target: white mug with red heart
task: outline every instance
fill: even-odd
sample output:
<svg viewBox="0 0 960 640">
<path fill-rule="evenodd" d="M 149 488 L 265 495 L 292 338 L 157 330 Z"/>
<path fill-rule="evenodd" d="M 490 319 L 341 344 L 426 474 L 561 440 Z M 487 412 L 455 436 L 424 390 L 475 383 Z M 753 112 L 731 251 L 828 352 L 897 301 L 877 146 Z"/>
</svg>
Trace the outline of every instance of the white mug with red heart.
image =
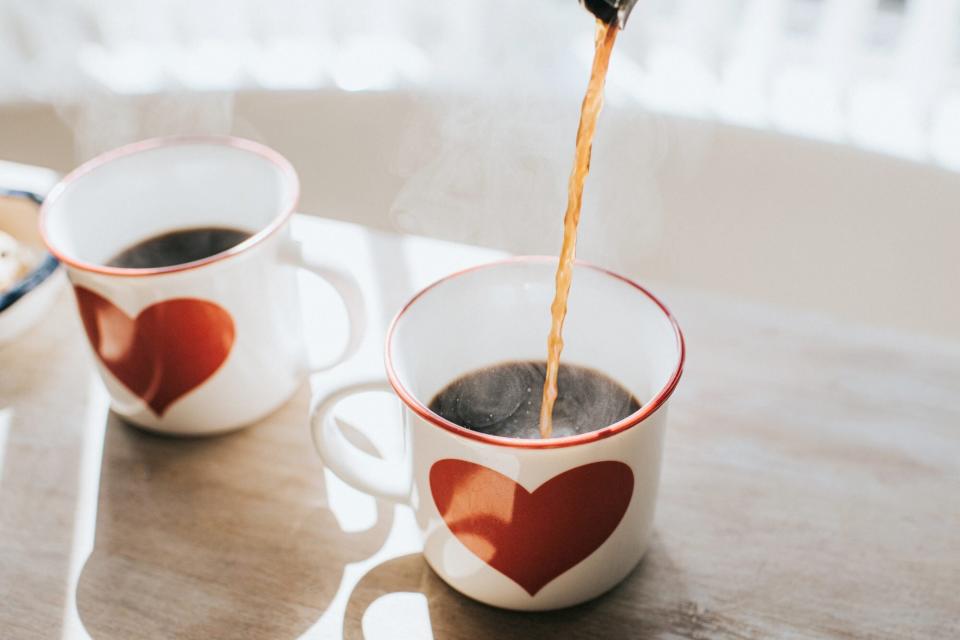
<svg viewBox="0 0 960 640">
<path fill-rule="evenodd" d="M 516 439 L 475 432 L 448 421 L 428 409 L 432 397 L 449 383 L 468 372 L 505 361 L 544 360 L 556 258 L 515 258 L 454 273 L 421 291 L 396 316 L 387 335 L 386 350 L 387 380 L 356 382 L 317 401 L 311 418 L 315 443 L 326 465 L 345 481 L 368 493 L 410 504 L 416 515 L 427 563 L 454 589 L 486 604 L 515 610 L 546 610 L 570 606 L 598 596 L 619 583 L 641 561 L 650 537 L 661 462 L 667 403 L 681 376 L 685 353 L 682 333 L 667 308 L 645 289 L 620 275 L 582 263 L 576 264 L 564 336 L 563 362 L 588 366 L 615 379 L 641 401 L 641 409 L 618 422 L 587 433 L 544 440 Z M 345 437 L 335 416 L 336 405 L 353 394 L 377 390 L 394 391 L 401 401 L 404 451 L 377 457 L 358 449 Z M 387 425 L 356 425 L 377 443 L 373 430 Z"/>
<path fill-rule="evenodd" d="M 245 426 L 272 412 L 293 394 L 311 366 L 306 362 L 296 272 L 299 267 L 311 270 L 331 283 L 345 301 L 352 331 L 340 361 L 359 345 L 364 315 L 361 297 L 352 277 L 333 268 L 306 261 L 290 234 L 290 220 L 299 196 L 299 180 L 291 164 L 276 152 L 255 142 L 228 137 L 178 137 L 143 141 L 107 153 L 79 167 L 54 188 L 41 209 L 41 231 L 49 248 L 65 265 L 75 293 L 82 322 L 115 411 L 136 425 L 165 433 L 191 435 L 217 433 Z M 246 239 L 223 252 L 184 263 L 148 268 L 109 266 L 111 258 L 142 241 L 176 230 L 228 227 L 249 235 Z"/>
</svg>

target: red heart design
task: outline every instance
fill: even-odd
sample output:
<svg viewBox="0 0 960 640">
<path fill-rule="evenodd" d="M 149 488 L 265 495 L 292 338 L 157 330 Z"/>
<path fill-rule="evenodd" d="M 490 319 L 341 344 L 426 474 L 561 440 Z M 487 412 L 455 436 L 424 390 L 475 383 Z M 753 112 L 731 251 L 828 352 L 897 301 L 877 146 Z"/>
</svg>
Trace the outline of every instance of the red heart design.
<svg viewBox="0 0 960 640">
<path fill-rule="evenodd" d="M 103 296 L 78 285 L 75 291 L 82 321 L 93 349 L 109 371 L 133 393 L 144 400 L 158 416 L 162 416 L 171 404 L 203 383 L 215 373 L 227 358 L 235 339 L 234 323 L 229 313 L 217 304 L 199 299 L 181 298 L 162 301 L 146 308 L 132 319 Z"/>
<path fill-rule="evenodd" d="M 633 473 L 628 465 L 615 461 L 595 462 L 571 469 L 552 478 L 531 493 L 509 478 L 489 468 L 462 460 L 444 459 L 435 463 L 430 469 L 430 485 L 435 504 L 450 530 L 468 549 L 493 568 L 515 581 L 532 596 L 548 583 L 589 556 L 613 533 L 626 511 L 634 489 Z"/>
</svg>

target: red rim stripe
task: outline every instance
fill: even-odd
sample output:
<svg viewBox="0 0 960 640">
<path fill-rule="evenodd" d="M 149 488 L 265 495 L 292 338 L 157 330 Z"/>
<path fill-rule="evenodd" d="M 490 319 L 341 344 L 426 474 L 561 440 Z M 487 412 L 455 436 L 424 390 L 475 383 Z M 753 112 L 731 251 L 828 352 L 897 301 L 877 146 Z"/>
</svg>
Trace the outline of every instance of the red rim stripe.
<svg viewBox="0 0 960 640">
<path fill-rule="evenodd" d="M 641 409 L 618 422 L 598 430 L 578 435 L 547 439 L 521 439 L 490 435 L 470 430 L 445 419 L 430 410 L 402 385 L 394 369 L 391 351 L 392 340 L 399 321 L 416 302 L 429 291 L 448 281 L 472 272 L 508 264 L 525 263 L 556 263 L 556 257 L 540 256 L 518 256 L 471 267 L 455 272 L 436 281 L 418 292 L 404 305 L 391 322 L 386 336 L 385 363 L 388 380 L 401 401 L 424 420 L 453 434 L 487 444 L 528 449 L 550 449 L 585 444 L 615 435 L 639 424 L 657 411 L 673 393 L 682 375 L 686 352 L 684 336 L 674 316 L 660 300 L 646 289 L 630 279 L 606 269 L 580 260 L 575 261 L 577 266 L 588 268 L 628 284 L 657 305 L 671 324 L 676 337 L 679 353 L 677 365 L 667 383 Z"/>
<path fill-rule="evenodd" d="M 40 216 L 40 231 L 47 248 L 62 262 L 74 268 L 103 275 L 129 277 L 143 277 L 181 272 L 204 266 L 244 253 L 281 229 L 295 210 L 299 200 L 300 188 L 298 177 L 291 163 L 276 151 L 264 145 L 245 139 L 228 136 L 171 136 L 140 141 L 109 151 L 86 162 L 65 176 L 52 190 L 41 207 Z M 47 223 L 50 210 L 72 184 L 93 171 L 115 160 L 148 151 L 179 145 L 205 145 L 229 147 L 253 153 L 267 160 L 277 167 L 290 181 L 289 203 L 268 225 L 239 244 L 224 252 L 195 261 L 165 267 L 149 268 L 121 268 L 84 262 L 67 254 L 53 244 L 47 231 Z"/>
</svg>

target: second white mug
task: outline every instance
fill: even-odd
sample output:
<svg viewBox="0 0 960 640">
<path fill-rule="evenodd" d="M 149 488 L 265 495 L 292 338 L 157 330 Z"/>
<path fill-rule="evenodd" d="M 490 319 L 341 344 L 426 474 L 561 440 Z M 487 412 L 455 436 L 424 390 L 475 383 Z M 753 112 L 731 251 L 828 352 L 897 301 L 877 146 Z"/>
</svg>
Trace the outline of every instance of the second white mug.
<svg viewBox="0 0 960 640">
<path fill-rule="evenodd" d="M 387 378 L 348 386 L 318 401 L 312 424 L 316 445 L 327 467 L 351 485 L 378 496 L 409 504 L 416 514 L 427 562 L 452 588 L 489 605 L 520 610 L 543 610 L 571 606 L 602 594 L 626 577 L 645 554 L 652 527 L 669 398 L 680 380 L 685 352 L 682 332 L 666 308 L 649 292 L 622 276 L 582 263 L 576 264 L 565 334 L 564 362 L 591 367 L 621 383 L 642 405 L 638 411 L 611 425 L 597 424 L 594 431 L 544 440 L 511 438 L 472 431 L 445 419 L 428 408 L 433 397 L 449 383 L 467 373 L 505 361 L 544 360 L 556 258 L 515 258 L 456 273 L 422 290 L 400 312 L 389 329 L 386 346 Z M 403 428 L 405 449 L 383 459 L 365 453 L 344 436 L 334 416 L 337 403 L 356 393 L 376 390 L 393 391 L 404 405 L 395 425 L 357 425 L 376 443 L 378 429 Z"/>
<path fill-rule="evenodd" d="M 247 425 L 269 414 L 292 395 L 311 366 L 306 360 L 296 270 L 304 267 L 327 279 L 344 298 L 353 329 L 340 360 L 348 357 L 360 342 L 365 317 L 361 295 L 351 276 L 332 267 L 306 261 L 290 233 L 290 221 L 299 197 L 299 181 L 289 161 L 264 145 L 236 138 L 180 137 L 145 141 L 112 151 L 87 163 L 65 177 L 44 202 L 40 227 L 49 248 L 66 266 L 86 334 L 116 412 L 137 425 L 166 433 L 194 435 L 222 432 Z M 151 268 L 125 268 L 108 265 L 112 257 L 141 241 L 172 231 L 207 227 L 237 229 L 250 236 L 226 251 L 190 262 Z"/>
</svg>

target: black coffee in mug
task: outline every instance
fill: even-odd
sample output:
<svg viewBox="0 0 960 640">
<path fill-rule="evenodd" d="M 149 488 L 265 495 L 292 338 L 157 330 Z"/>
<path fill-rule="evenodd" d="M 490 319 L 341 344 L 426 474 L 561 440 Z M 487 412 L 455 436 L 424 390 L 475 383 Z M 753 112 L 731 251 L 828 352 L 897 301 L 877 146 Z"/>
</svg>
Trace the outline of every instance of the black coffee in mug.
<svg viewBox="0 0 960 640">
<path fill-rule="evenodd" d="M 540 437 L 539 420 L 546 366 L 545 361 L 505 362 L 465 374 L 442 389 L 428 405 L 431 411 L 454 423 L 477 432 L 504 437 L 536 439 Z M 627 389 L 603 373 L 587 367 L 561 363 L 558 376 L 558 396 L 554 407 L 552 437 L 570 436 L 597 430 L 617 422 L 639 410 L 641 405 Z"/>
<path fill-rule="evenodd" d="M 227 251 L 250 237 L 251 233 L 236 229 L 224 227 L 201 227 L 177 230 L 157 235 L 142 241 L 124 250 L 109 260 L 106 265 L 114 267 L 140 269 L 166 267 L 200 260 Z"/>
</svg>

